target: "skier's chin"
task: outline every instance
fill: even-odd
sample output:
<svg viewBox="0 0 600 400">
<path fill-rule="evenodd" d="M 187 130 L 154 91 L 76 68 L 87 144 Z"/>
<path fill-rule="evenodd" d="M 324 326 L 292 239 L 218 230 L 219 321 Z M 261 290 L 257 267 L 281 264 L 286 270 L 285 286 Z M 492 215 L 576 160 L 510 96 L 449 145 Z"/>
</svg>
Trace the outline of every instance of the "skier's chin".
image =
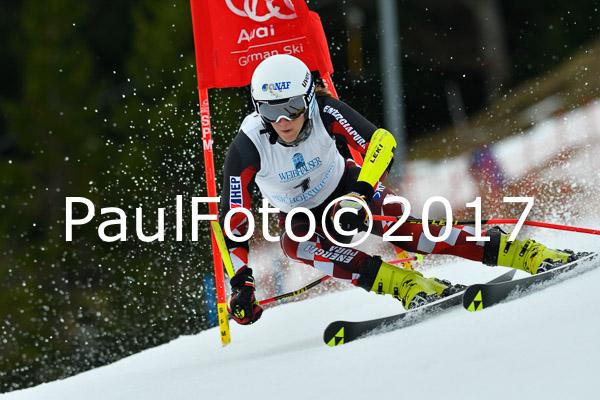
<svg viewBox="0 0 600 400">
<path fill-rule="evenodd" d="M 278 132 L 279 137 L 284 141 L 287 143 L 291 143 L 295 141 L 298 136 L 299 132 L 295 132 L 295 130 L 290 130 L 286 131 L 282 131 Z"/>
</svg>

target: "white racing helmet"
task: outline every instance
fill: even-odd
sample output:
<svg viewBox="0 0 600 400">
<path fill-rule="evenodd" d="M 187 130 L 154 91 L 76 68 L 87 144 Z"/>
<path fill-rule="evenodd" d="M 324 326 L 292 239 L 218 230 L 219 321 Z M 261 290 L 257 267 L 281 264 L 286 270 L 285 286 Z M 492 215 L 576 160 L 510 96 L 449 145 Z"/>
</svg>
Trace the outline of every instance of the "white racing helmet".
<svg viewBox="0 0 600 400">
<path fill-rule="evenodd" d="M 299 59 L 286 54 L 278 54 L 267 58 L 258 65 L 253 74 L 251 82 L 251 91 L 252 99 L 255 109 L 261 117 L 267 128 L 271 123 L 279 121 L 283 118 L 290 120 L 295 120 L 304 114 L 306 121 L 297 139 L 292 145 L 302 142 L 309 136 L 312 128 L 312 119 L 315 108 L 315 84 L 310 71 L 306 65 Z"/>
</svg>

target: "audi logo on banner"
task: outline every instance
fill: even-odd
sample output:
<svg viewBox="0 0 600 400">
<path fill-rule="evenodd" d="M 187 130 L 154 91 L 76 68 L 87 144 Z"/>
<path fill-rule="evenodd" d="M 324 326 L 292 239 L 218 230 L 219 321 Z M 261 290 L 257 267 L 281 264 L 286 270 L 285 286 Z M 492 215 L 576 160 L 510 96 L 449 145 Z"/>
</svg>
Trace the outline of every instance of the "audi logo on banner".
<svg viewBox="0 0 600 400">
<path fill-rule="evenodd" d="M 328 55 L 328 48 L 320 21 L 317 14 L 309 10 L 305 0 L 191 0 L 198 73 L 198 88 L 245 86 L 250 82 L 252 74 L 257 65 L 265 59 L 276 54 L 288 54 L 300 58 L 311 68 L 323 72 L 333 70 Z"/>
<path fill-rule="evenodd" d="M 230 11 L 239 16 L 243 17 L 247 17 L 256 22 L 263 22 L 269 20 L 270 18 L 287 19 L 294 19 L 296 14 L 291 0 L 225 0 L 226 3 Z"/>
</svg>

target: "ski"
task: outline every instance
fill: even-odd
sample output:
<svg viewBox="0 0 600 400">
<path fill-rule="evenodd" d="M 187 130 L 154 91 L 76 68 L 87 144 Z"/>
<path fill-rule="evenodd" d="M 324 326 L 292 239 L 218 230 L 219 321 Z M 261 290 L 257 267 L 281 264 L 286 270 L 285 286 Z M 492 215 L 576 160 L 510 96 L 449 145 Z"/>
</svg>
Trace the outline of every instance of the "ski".
<svg viewBox="0 0 600 400">
<path fill-rule="evenodd" d="M 595 257 L 595 254 L 588 254 L 578 259 L 552 269 L 543 273 L 509 281 L 497 283 L 477 284 L 469 286 L 464 292 L 463 297 L 463 307 L 470 311 L 478 311 L 492 306 L 505 300 L 515 293 L 521 292 L 535 285 L 542 284 L 548 284 L 553 281 L 555 281 L 557 276 L 571 270 L 583 262 L 590 260 Z"/>
<path fill-rule="evenodd" d="M 390 316 L 369 320 L 350 322 L 352 321 L 335 321 L 329 324 L 324 332 L 323 339 L 326 344 L 330 346 L 338 346 L 355 340 L 380 330 L 395 330 L 410 326 L 427 318 L 451 307 L 459 305 L 461 302 L 463 291 L 462 291 L 415 309 L 410 310 Z M 511 270 L 487 283 L 509 281 L 514 276 L 515 270 Z"/>
</svg>

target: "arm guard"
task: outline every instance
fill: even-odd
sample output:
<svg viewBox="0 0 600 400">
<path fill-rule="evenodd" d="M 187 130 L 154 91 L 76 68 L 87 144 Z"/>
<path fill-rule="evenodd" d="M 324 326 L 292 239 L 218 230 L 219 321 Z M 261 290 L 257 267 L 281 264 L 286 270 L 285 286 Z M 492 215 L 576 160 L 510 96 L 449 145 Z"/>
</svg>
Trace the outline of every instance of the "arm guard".
<svg viewBox="0 0 600 400">
<path fill-rule="evenodd" d="M 396 146 L 396 142 L 392 134 L 386 130 L 380 128 L 375 131 L 368 146 L 363 165 L 360 173 L 358 177 L 358 181 L 366 182 L 373 187 L 375 186 L 389 166 L 393 158 Z"/>
</svg>

